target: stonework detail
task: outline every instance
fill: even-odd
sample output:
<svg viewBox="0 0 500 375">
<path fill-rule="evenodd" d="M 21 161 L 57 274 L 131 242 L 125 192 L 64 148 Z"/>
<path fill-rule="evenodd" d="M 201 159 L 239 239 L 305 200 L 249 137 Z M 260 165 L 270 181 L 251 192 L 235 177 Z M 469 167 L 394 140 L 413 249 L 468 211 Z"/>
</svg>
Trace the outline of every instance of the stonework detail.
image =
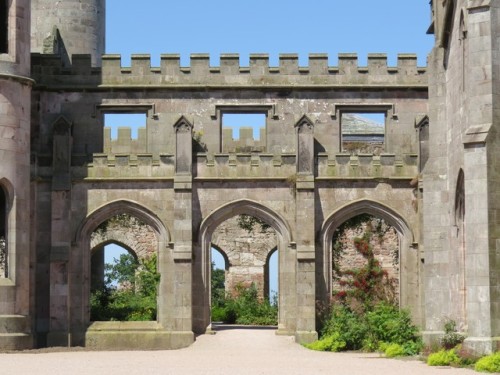
<svg viewBox="0 0 500 375">
<path fill-rule="evenodd" d="M 115 243 L 121 246 L 125 246 L 128 250 L 133 252 L 138 259 L 142 259 L 151 257 L 151 255 L 156 253 L 158 248 L 158 241 L 155 232 L 150 226 L 131 216 L 123 215 L 116 216 L 105 222 L 106 225 L 100 227 L 91 235 L 90 246 L 93 249 L 111 243 Z"/>
<path fill-rule="evenodd" d="M 263 297 L 272 291 L 269 290 L 269 280 L 266 276 L 269 258 L 271 254 L 277 247 L 277 240 L 275 231 L 271 228 L 264 228 L 257 222 L 250 231 L 241 227 L 238 223 L 239 216 L 230 219 L 221 224 L 212 235 L 212 244 L 226 256 L 227 263 L 225 287 L 227 293 L 234 295 L 237 286 L 249 287 L 253 283 L 257 288 L 259 296 Z"/>
<path fill-rule="evenodd" d="M 394 296 L 396 301 L 399 301 L 400 287 L 399 289 L 400 278 L 399 255 L 400 245 L 397 232 L 392 226 L 384 229 L 383 233 L 378 234 L 376 233 L 372 234 L 369 244 L 371 245 L 375 259 L 379 261 L 383 271 L 387 272 L 387 277 L 394 289 Z M 354 239 L 362 237 L 367 228 L 366 223 L 357 228 L 348 228 L 342 237 L 338 239 L 342 244 L 342 254 L 338 262 L 335 266 L 342 272 L 348 270 L 357 269 L 366 266 L 367 260 L 356 249 L 354 245 Z M 332 290 L 341 290 L 342 288 L 339 284 L 337 278 L 332 278 Z"/>
<path fill-rule="evenodd" d="M 427 67 L 418 67 L 416 55 L 399 54 L 395 66 L 388 66 L 386 54 L 368 54 L 366 67 L 360 65 L 356 54 L 339 54 L 337 66 L 329 66 L 327 54 L 310 54 L 308 63 L 299 67 L 298 54 L 280 54 L 278 66 L 270 66 L 267 54 L 250 54 L 249 66 L 240 66 L 238 54 L 221 54 L 219 66 L 210 66 L 210 55 L 194 53 L 188 66 L 180 66 L 180 55 L 162 54 L 159 67 L 152 67 L 150 55 L 132 55 L 130 67 L 122 66 L 121 55 L 104 55 L 105 0 L 9 0 L 8 53 L 0 55 L 0 181 L 5 192 L 2 236 L 8 240 L 7 279 L 0 280 L 0 350 L 79 345 L 113 349 L 113 337 L 135 348 L 161 349 L 185 347 L 210 328 L 210 252 L 212 243 L 227 254 L 230 284 L 261 279 L 269 252 L 276 248 L 279 254 L 279 334 L 294 335 L 299 343 L 316 339 L 316 306 L 330 299 L 332 284 L 332 237 L 338 226 L 359 214 L 369 214 L 383 219 L 395 229 L 379 256 L 388 267 L 395 246 L 399 252 L 399 300 L 422 328 L 423 339 L 431 346 L 442 334 L 444 318 L 453 318 L 468 337 L 463 345 L 474 353 L 489 353 L 500 348 L 500 272 L 498 229 L 500 225 L 499 104 L 495 96 L 500 86 L 500 23 L 500 4 L 486 0 L 432 1 L 432 24 L 428 31 L 436 36 Z M 158 321 L 129 330 L 123 325 L 89 324 L 91 249 L 116 241 L 142 255 L 157 250 L 159 274 Z M 246 129 L 238 142 L 223 129 L 222 113 L 265 113 L 265 131 L 257 142 Z M 121 129 L 115 141 L 103 124 L 106 111 L 120 113 L 148 113 L 137 140 L 130 140 L 130 129 Z M 343 134 L 342 116 L 376 112 L 385 115 L 384 130 L 357 126 Z M 230 219 L 245 214 L 264 221 L 271 226 L 270 233 L 239 233 Z M 99 232 L 101 223 L 125 212 L 145 224 Z M 359 147 L 369 128 L 377 142 Z"/>
</svg>

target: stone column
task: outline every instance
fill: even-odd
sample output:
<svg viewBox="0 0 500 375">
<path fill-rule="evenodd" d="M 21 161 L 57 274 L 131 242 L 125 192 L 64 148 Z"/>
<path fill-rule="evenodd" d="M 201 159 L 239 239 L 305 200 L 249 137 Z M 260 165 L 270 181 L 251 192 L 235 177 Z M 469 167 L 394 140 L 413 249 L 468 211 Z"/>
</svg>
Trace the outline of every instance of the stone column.
<svg viewBox="0 0 500 375">
<path fill-rule="evenodd" d="M 50 325 L 46 343 L 50 346 L 66 346 L 71 345 L 69 303 L 69 277 L 70 267 L 69 263 L 71 244 L 71 232 L 69 223 L 71 222 L 71 178 L 70 174 L 72 141 L 71 136 L 71 124 L 61 116 L 53 125 L 53 168 L 51 202 L 51 240 L 50 263 Z"/>
<path fill-rule="evenodd" d="M 314 124 L 306 115 L 295 125 L 297 136 L 297 152 L 296 209 L 296 236 L 297 268 L 296 280 L 297 294 L 297 308 L 296 341 L 300 343 L 312 342 L 318 338 L 315 329 L 315 211 L 314 154 Z"/>
<path fill-rule="evenodd" d="M 173 236 L 174 246 L 173 251 L 174 269 L 173 302 L 170 306 L 171 310 L 167 315 L 168 319 L 164 325 L 173 331 L 192 332 L 192 239 L 193 235 L 192 224 L 192 125 L 185 117 L 181 117 L 174 126 L 176 139 L 174 190 L 174 215 Z"/>
</svg>

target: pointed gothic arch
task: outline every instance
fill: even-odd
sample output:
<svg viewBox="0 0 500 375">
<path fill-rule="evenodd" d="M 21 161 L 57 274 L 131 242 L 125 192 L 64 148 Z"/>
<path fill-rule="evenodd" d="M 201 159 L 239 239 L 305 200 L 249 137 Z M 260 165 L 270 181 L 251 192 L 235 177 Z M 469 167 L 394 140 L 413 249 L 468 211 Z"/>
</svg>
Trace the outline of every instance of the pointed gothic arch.
<svg viewBox="0 0 500 375">
<path fill-rule="evenodd" d="M 242 214 L 253 216 L 267 223 L 276 231 L 278 246 L 278 251 L 285 252 L 291 245 L 293 240 L 291 227 L 288 223 L 279 213 L 260 203 L 249 199 L 241 199 L 223 205 L 212 212 L 201 222 L 198 238 L 198 248 L 195 252 L 195 267 L 200 271 L 196 273 L 193 283 L 194 310 L 199 313 L 194 315 L 193 327 L 195 332 L 203 333 L 210 328 L 210 262 L 211 240 L 212 234 L 218 226 L 229 218 Z M 295 310 L 296 296 L 295 282 L 284 283 L 280 280 L 278 330 L 287 333 L 294 333 L 296 324 Z M 285 256 L 279 252 L 280 269 L 293 269 L 289 263 L 285 268 Z M 293 279 L 295 275 L 292 271 L 293 275 L 287 274 L 288 278 Z"/>
<path fill-rule="evenodd" d="M 377 201 L 364 199 L 351 202 L 341 207 L 328 216 L 323 223 L 320 236 L 323 250 L 323 278 L 322 283 L 325 289 L 323 298 L 329 298 L 332 291 L 332 243 L 335 230 L 343 223 L 348 220 L 361 214 L 368 214 L 382 219 L 388 224 L 394 228 L 398 234 L 400 243 L 400 269 L 404 269 L 405 255 L 405 251 L 411 247 L 414 241 L 414 235 L 403 216 L 391 208 Z M 400 288 L 404 287 L 405 283 L 400 279 Z"/>
<path fill-rule="evenodd" d="M 75 296 L 81 296 L 81 301 L 74 301 L 74 305 L 81 307 L 80 315 L 84 326 L 88 325 L 90 321 L 89 311 L 87 307 L 90 296 L 91 264 L 91 235 L 99 226 L 107 220 L 119 214 L 128 214 L 135 217 L 151 227 L 155 232 L 158 239 L 158 247 L 159 267 L 160 275 L 162 272 L 161 262 L 162 254 L 170 241 L 170 233 L 159 217 L 153 211 L 136 202 L 128 200 L 117 200 L 106 204 L 90 212 L 82 222 L 75 234 L 72 253 L 70 262 L 76 267 L 80 267 L 80 293 L 75 293 Z M 159 314 L 163 313 L 159 310 Z"/>
</svg>

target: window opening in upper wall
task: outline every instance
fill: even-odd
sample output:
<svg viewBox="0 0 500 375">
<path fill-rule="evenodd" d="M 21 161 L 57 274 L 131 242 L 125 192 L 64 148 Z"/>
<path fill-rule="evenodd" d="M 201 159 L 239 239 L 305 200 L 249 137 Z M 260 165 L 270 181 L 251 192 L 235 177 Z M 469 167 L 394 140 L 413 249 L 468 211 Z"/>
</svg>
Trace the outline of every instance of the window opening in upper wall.
<svg viewBox="0 0 500 375">
<path fill-rule="evenodd" d="M 249 113 L 222 113 L 222 152 L 262 152 L 266 150 L 266 113 L 254 112 Z"/>
<path fill-rule="evenodd" d="M 147 152 L 147 137 L 146 133 L 147 119 L 147 112 L 122 112 L 118 113 L 112 112 L 104 113 L 104 152 L 114 154 L 134 154 Z"/>
<path fill-rule="evenodd" d="M 147 117 L 147 113 L 104 113 L 104 124 L 106 128 L 110 128 L 111 132 L 111 139 L 115 140 L 118 139 L 118 136 L 120 128 L 125 129 L 130 129 L 131 139 L 138 139 L 139 129 L 143 128 L 144 130 L 146 127 Z"/>
<path fill-rule="evenodd" d="M 8 0 L 0 0 L 0 53 L 8 53 Z"/>
<path fill-rule="evenodd" d="M 352 154 L 363 153 L 378 155 L 384 151 L 385 135 L 385 120 L 386 116 L 385 112 L 355 113 L 357 112 L 343 112 L 341 115 L 341 151 Z"/>
</svg>

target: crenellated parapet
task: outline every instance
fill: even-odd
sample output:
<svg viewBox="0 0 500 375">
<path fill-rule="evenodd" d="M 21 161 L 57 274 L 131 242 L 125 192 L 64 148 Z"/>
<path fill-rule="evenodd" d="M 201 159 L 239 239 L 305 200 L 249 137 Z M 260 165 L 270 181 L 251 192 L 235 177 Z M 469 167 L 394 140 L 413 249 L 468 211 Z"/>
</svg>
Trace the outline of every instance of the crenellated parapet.
<svg viewBox="0 0 500 375">
<path fill-rule="evenodd" d="M 261 152 L 266 150 L 266 135 L 265 128 L 259 128 L 259 138 L 254 138 L 253 133 L 253 128 L 249 127 L 241 127 L 239 130 L 239 134 L 238 138 L 235 138 L 234 131 L 231 127 L 223 127 L 222 132 L 222 142 L 223 152 L 239 152 L 243 153 L 248 152 Z"/>
<path fill-rule="evenodd" d="M 296 155 L 292 153 L 224 153 L 220 154 L 198 153 L 195 157 L 193 176 L 200 179 L 220 179 L 229 180 L 250 179 L 254 180 L 265 179 L 290 179 L 296 175 Z M 354 155 L 341 153 L 332 155 L 325 153 L 319 153 L 316 159 L 316 178 L 325 179 L 412 179 L 418 174 L 418 156 L 414 154 L 397 155 L 391 154 L 383 154 L 379 155 L 367 154 Z M 94 154 L 93 163 L 89 164 L 87 176 L 91 178 L 130 179 L 159 178 L 173 178 L 175 173 L 174 165 L 175 159 L 174 155 L 168 154 L 155 155 L 151 154 Z"/>
<path fill-rule="evenodd" d="M 164 87 L 179 88 L 205 86 L 217 88 L 222 87 L 238 87 L 275 88 L 291 86 L 318 88 L 339 87 L 348 86 L 352 88 L 369 86 L 378 87 L 427 87 L 427 68 L 417 66 L 417 56 L 413 54 L 399 54 L 396 66 L 388 66 L 386 54 L 369 54 L 367 66 L 359 66 L 357 54 L 338 54 L 338 66 L 328 66 L 328 54 L 309 54 L 309 66 L 299 66 L 299 58 L 297 54 L 280 54 L 278 67 L 269 66 L 269 54 L 250 54 L 249 66 L 241 66 L 239 54 L 221 54 L 219 66 L 211 66 L 209 54 L 191 54 L 188 67 L 181 66 L 179 54 L 162 54 L 159 67 L 152 67 L 150 55 L 144 54 L 131 55 L 131 67 L 122 66 L 121 55 L 103 55 L 102 60 L 102 68 L 93 68 L 89 55 L 74 55 L 72 59 L 73 63 L 72 67 L 64 68 L 59 56 L 34 54 L 32 71 L 38 85 L 58 87 L 62 86 L 75 87 L 99 86 L 104 87 Z"/>
<path fill-rule="evenodd" d="M 129 153 L 134 154 L 147 153 L 147 138 L 146 127 L 137 128 L 138 135 L 136 140 L 132 138 L 132 129 L 129 127 L 119 127 L 117 133 L 117 138 L 112 140 L 111 127 L 104 127 L 104 152 L 111 154 L 125 154 Z"/>
</svg>

